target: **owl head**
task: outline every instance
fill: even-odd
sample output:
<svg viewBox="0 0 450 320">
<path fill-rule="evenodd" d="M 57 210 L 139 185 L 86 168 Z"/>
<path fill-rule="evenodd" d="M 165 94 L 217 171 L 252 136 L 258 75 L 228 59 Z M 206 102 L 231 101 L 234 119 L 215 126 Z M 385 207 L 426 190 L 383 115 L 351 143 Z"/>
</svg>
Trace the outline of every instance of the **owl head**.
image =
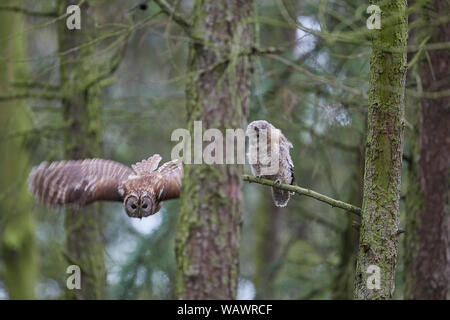
<svg viewBox="0 0 450 320">
<path fill-rule="evenodd" d="M 247 127 L 246 133 L 250 139 L 250 144 L 259 143 L 260 136 L 265 137 L 269 148 L 272 143 L 274 139 L 281 147 L 288 148 L 292 148 L 292 145 L 285 137 L 280 130 L 275 127 L 270 123 L 264 120 L 257 120 L 250 123 Z"/>
<path fill-rule="evenodd" d="M 257 144 L 264 143 L 270 149 L 271 144 L 273 139 L 279 143 L 282 135 L 280 130 L 276 128 L 268 122 L 264 120 L 257 120 L 250 123 L 247 127 L 246 133 L 249 138 L 249 142 L 250 146 L 254 146 Z M 260 137 L 263 139 L 260 141 Z"/>
<path fill-rule="evenodd" d="M 259 135 L 259 131 L 263 130 L 267 130 L 267 133 L 271 128 L 275 128 L 270 123 L 264 120 L 258 120 L 251 122 L 247 127 L 247 132 L 246 130 L 247 135 L 252 135 L 254 134 L 258 136 Z"/>
<path fill-rule="evenodd" d="M 153 198 L 144 191 L 136 191 L 138 192 L 133 192 L 128 195 L 124 198 L 124 206 L 126 213 L 129 217 L 133 217 L 140 218 L 149 216 L 156 213 L 156 208 L 155 203 Z"/>
</svg>

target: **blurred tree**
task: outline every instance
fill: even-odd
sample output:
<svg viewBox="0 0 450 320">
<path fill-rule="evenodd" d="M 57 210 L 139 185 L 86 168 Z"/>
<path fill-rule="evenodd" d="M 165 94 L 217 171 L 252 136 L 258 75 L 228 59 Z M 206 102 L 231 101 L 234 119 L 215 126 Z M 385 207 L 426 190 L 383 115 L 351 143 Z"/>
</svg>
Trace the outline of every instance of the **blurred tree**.
<svg viewBox="0 0 450 320">
<path fill-rule="evenodd" d="M 381 30 L 372 29 L 372 54 L 370 64 L 369 97 L 368 129 L 366 145 L 363 204 L 362 209 L 362 222 L 360 230 L 359 252 L 358 252 L 354 295 L 356 299 L 391 299 L 394 292 L 394 282 L 398 250 L 398 230 L 400 213 L 399 208 L 402 158 L 404 98 L 405 87 L 407 30 L 406 1 L 402 0 L 389 1 L 373 1 L 381 10 Z M 368 277 L 373 275 L 367 273 L 370 265 L 378 267 L 380 276 L 379 289 L 375 290 L 367 285 Z"/>
<path fill-rule="evenodd" d="M 181 199 L 182 205 L 177 231 L 176 253 L 177 263 L 177 287 L 178 297 L 184 299 L 236 299 L 239 270 L 239 259 L 241 216 L 241 165 L 202 165 L 186 165 Z M 188 120 L 188 128 L 193 134 L 193 120 L 202 120 L 203 130 L 216 127 L 224 133 L 226 128 L 240 128 L 245 127 L 250 94 L 250 80 L 251 68 L 249 57 L 241 54 L 243 50 L 249 51 L 252 40 L 252 25 L 248 23 L 253 7 L 252 1 L 212 2 L 197 0 L 193 8 L 191 32 L 195 41 L 190 44 L 188 67 L 189 76 L 186 93 Z"/>
<path fill-rule="evenodd" d="M 100 89 L 97 82 L 93 81 L 98 73 L 98 61 L 95 61 L 92 47 L 86 44 L 93 39 L 96 31 L 94 18 L 83 16 L 81 20 L 81 30 L 68 30 L 65 19 L 60 19 L 58 27 L 58 40 L 61 89 L 63 94 L 62 107 L 63 116 L 68 126 L 64 134 L 65 154 L 66 159 L 80 159 L 102 157 L 102 134 L 100 117 L 99 98 Z M 65 217 L 66 245 L 67 250 L 65 254 L 69 264 L 78 265 L 81 269 L 81 290 L 67 290 L 67 298 L 78 299 L 100 299 L 105 297 L 106 291 L 106 274 L 104 258 L 104 247 L 102 214 L 100 205 L 97 204 L 80 209 L 66 209 Z M 66 8 L 70 5 L 79 4 L 78 0 L 58 0 L 58 12 L 60 16 L 66 13 Z M 81 7 L 83 14 L 88 13 L 88 5 L 85 1 Z"/>
<path fill-rule="evenodd" d="M 1 240 L 0 245 L 1 257 L 4 263 L 5 269 L 1 277 L 5 282 L 10 299 L 33 299 L 35 295 L 35 285 L 37 273 L 37 261 L 35 241 L 35 223 L 32 214 L 32 200 L 27 189 L 26 177 L 29 171 L 29 156 L 26 133 L 31 128 L 30 113 L 24 102 L 13 100 L 7 100 L 0 102 L 0 214 L 0 230 Z M 9 93 L 14 81 L 27 81 L 27 71 L 21 59 L 25 59 L 25 39 L 23 34 L 16 32 L 24 28 L 23 18 L 21 14 L 8 12 L 0 10 L 0 55 L 2 59 L 0 63 L 0 94 L 5 95 Z M 16 6 L 23 1 L 7 0 L 6 5 Z"/>
<path fill-rule="evenodd" d="M 276 274 L 277 267 L 279 262 L 279 256 L 280 238 L 279 234 L 280 226 L 280 217 L 283 213 L 281 209 L 273 205 L 273 201 L 271 197 L 263 197 L 259 200 L 260 208 L 258 210 L 258 214 L 255 218 L 256 220 L 255 224 L 257 241 L 256 246 L 255 278 L 256 298 L 259 299 L 274 299 L 273 279 Z"/>
<path fill-rule="evenodd" d="M 450 254 L 448 210 L 449 206 L 450 135 L 450 95 L 432 99 L 422 98 L 417 109 L 418 116 L 411 141 L 412 156 L 408 182 L 406 234 L 405 245 L 406 249 L 405 274 L 405 298 L 412 299 L 447 299 L 450 287 Z M 450 5 L 448 1 L 437 0 L 418 2 L 416 23 L 415 42 L 423 44 L 427 43 L 442 43 L 450 41 L 450 23 L 447 18 L 450 11 Z M 418 91 L 437 92 L 450 89 L 449 71 L 450 67 L 450 55 L 448 50 L 420 50 L 417 54 L 421 56 L 416 74 Z"/>
<path fill-rule="evenodd" d="M 358 246 L 358 233 L 355 227 L 354 222 L 355 220 L 353 216 L 346 216 L 346 227 L 341 236 L 341 241 L 339 251 L 340 259 L 339 270 L 334 280 L 333 291 L 333 299 L 343 300 L 344 299 L 349 300 L 353 299 L 354 281 L 354 277 L 356 265 L 356 254 Z M 361 152 L 356 152 L 356 159 L 353 173 L 352 173 L 350 185 L 351 186 L 349 203 L 357 205 L 361 204 L 362 195 L 363 167 L 364 161 L 362 160 L 364 156 Z"/>
</svg>

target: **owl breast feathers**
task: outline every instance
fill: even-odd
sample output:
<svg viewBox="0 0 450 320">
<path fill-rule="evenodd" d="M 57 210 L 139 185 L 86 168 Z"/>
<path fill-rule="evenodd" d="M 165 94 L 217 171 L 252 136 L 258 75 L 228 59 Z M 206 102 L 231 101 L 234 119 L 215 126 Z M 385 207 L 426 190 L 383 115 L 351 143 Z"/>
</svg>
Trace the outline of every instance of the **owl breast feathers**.
<svg viewBox="0 0 450 320">
<path fill-rule="evenodd" d="M 258 120 L 250 123 L 247 128 L 247 135 L 254 138 L 250 138 L 248 158 L 255 160 L 250 163 L 252 174 L 256 177 L 260 177 L 279 182 L 279 183 L 293 185 L 295 180 L 294 173 L 294 165 L 291 159 L 289 149 L 293 147 L 292 145 L 281 132 L 281 131 L 265 120 Z M 272 196 L 275 205 L 279 207 L 285 207 L 289 200 L 291 192 L 272 187 Z M 269 157 L 278 153 L 278 160 L 277 171 L 266 174 L 264 169 L 267 169 Z M 266 150 L 260 150 L 261 142 L 267 145 Z M 265 140 L 264 142 L 259 139 Z"/>
<path fill-rule="evenodd" d="M 29 188 L 35 197 L 37 201 L 52 207 L 71 205 L 78 207 L 84 206 L 97 201 L 122 201 L 128 216 L 140 218 L 154 214 L 160 210 L 162 201 L 179 197 L 183 175 L 182 165 L 177 160 L 169 161 L 158 168 L 158 164 L 162 159 L 160 155 L 156 154 L 146 160 L 137 163 L 130 168 L 114 161 L 101 159 L 74 160 L 54 162 L 49 164 L 45 162 L 38 166 L 33 168 L 29 176 Z"/>
</svg>

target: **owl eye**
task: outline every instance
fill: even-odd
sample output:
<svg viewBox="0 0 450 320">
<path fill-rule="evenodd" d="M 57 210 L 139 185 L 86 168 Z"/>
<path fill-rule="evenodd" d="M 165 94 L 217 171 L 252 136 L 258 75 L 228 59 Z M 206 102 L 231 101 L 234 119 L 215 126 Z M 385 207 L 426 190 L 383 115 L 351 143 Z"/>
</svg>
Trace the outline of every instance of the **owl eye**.
<svg viewBox="0 0 450 320">
<path fill-rule="evenodd" d="M 125 203 L 125 207 L 126 213 L 130 216 L 135 216 L 136 213 L 138 209 L 138 200 L 136 197 L 132 196 L 128 198 Z"/>
<path fill-rule="evenodd" d="M 141 200 L 141 211 L 142 211 L 144 216 L 148 216 L 148 215 L 152 214 L 152 204 L 153 206 L 152 200 L 148 197 L 143 197 Z"/>
</svg>

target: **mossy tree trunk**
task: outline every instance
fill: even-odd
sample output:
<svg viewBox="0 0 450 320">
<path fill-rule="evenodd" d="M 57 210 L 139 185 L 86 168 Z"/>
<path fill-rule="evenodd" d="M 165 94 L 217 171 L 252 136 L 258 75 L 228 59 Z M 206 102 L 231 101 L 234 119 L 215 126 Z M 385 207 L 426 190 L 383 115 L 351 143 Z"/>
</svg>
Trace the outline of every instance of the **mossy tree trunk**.
<svg viewBox="0 0 450 320">
<path fill-rule="evenodd" d="M 0 103 L 0 137 L 4 138 L 0 143 L 0 250 L 5 269 L 1 277 L 5 282 L 10 299 L 33 299 L 35 295 L 35 286 L 37 270 L 37 265 L 35 239 L 35 226 L 32 211 L 32 200 L 27 189 L 26 178 L 30 169 L 26 138 L 22 135 L 12 138 L 7 138 L 17 132 L 25 132 L 31 128 L 30 115 L 24 103 L 20 101 L 6 101 Z M 4 11 L 0 11 L 0 55 L 2 59 L 0 66 L 0 94 L 7 95 L 11 89 L 12 81 L 25 81 L 27 73 L 24 63 L 15 62 L 25 58 L 25 38 L 16 32 L 25 28 L 22 15 Z M 8 0 L 7 5 L 15 6 L 20 5 L 22 1 Z"/>
<path fill-rule="evenodd" d="M 404 104 L 405 75 L 407 67 L 406 60 L 407 26 L 406 7 L 406 0 L 394 0 L 392 1 L 371 1 L 371 4 L 378 5 L 381 9 L 381 30 L 372 29 L 372 52 L 370 66 L 368 129 L 366 145 L 362 222 L 360 232 L 359 250 L 357 261 L 354 298 L 359 299 L 388 299 L 392 298 L 395 286 L 394 282 L 398 250 L 399 205 L 401 178 Z M 372 289 L 367 284 L 368 279 L 372 274 L 366 272 L 375 270 L 371 265 L 378 267 L 380 272 L 380 289 Z"/>
<path fill-rule="evenodd" d="M 236 299 L 239 270 L 239 257 L 241 214 L 241 183 L 242 165 L 217 165 L 195 164 L 185 166 L 185 174 L 181 199 L 182 207 L 177 229 L 176 244 L 177 272 L 177 296 L 182 299 Z M 225 135 L 225 128 L 244 128 L 250 95 L 250 80 L 251 68 L 249 57 L 234 55 L 240 50 L 249 49 L 252 39 L 251 25 L 246 19 L 250 17 L 253 5 L 252 1 L 212 1 L 196 0 L 193 13 L 192 35 L 202 41 L 191 44 L 187 71 L 193 73 L 186 87 L 188 120 L 188 127 L 192 133 L 194 119 L 202 121 L 203 129 L 217 128 Z"/>
<path fill-rule="evenodd" d="M 422 99 L 420 103 L 419 120 L 415 137 L 418 141 L 414 142 L 407 200 L 407 217 L 405 246 L 406 250 L 405 279 L 405 299 L 447 299 L 449 293 L 450 275 L 449 216 L 448 218 L 449 198 L 450 140 L 450 96 L 437 99 Z M 419 72 L 423 91 L 441 91 L 450 89 L 449 71 L 450 67 L 450 54 L 448 50 L 437 50 L 427 52 L 428 58 L 424 57 L 419 64 Z M 422 38 L 431 36 L 429 43 L 441 43 L 450 41 L 450 22 L 444 22 L 437 25 L 432 23 L 450 12 L 450 4 L 446 1 L 428 1 L 421 7 L 418 17 L 424 23 L 424 27 L 417 31 L 418 42 L 422 42 Z"/>
<path fill-rule="evenodd" d="M 92 15 L 88 17 L 88 7 L 86 1 L 81 8 L 81 30 L 68 30 L 65 19 L 59 21 L 58 32 L 59 53 L 65 52 L 60 55 L 60 75 L 63 97 L 62 106 L 64 119 L 68 124 L 68 128 L 65 132 L 65 158 L 70 159 L 79 159 L 101 157 L 102 153 L 102 145 L 101 124 L 99 102 L 99 87 L 94 83 L 88 86 L 89 81 L 95 77 L 97 69 L 92 47 L 84 46 L 77 49 L 68 51 L 92 40 L 95 35 L 95 28 Z M 81 290 L 67 290 L 66 298 L 75 299 L 98 299 L 105 298 L 106 292 L 106 272 L 104 258 L 103 222 L 101 209 L 99 205 L 92 205 L 78 210 L 72 209 L 67 209 L 65 215 L 66 247 L 66 257 L 69 264 L 77 264 L 81 270 Z M 59 0 L 59 14 L 65 14 L 67 6 L 80 3 L 78 0 Z"/>
</svg>

